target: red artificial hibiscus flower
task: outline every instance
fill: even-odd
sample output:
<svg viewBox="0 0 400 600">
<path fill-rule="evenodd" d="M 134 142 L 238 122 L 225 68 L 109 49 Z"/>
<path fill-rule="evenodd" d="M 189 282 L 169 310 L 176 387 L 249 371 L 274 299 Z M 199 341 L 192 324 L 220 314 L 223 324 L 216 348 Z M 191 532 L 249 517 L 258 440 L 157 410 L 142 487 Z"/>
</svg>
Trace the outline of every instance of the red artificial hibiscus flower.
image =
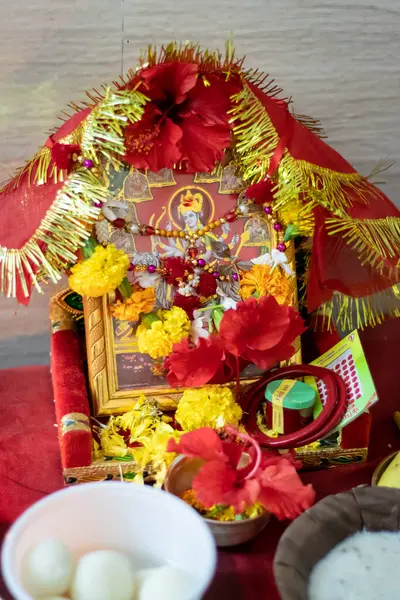
<svg viewBox="0 0 400 600">
<path fill-rule="evenodd" d="M 204 461 L 192 483 L 198 502 L 209 508 L 217 504 L 233 507 L 237 514 L 258 502 L 262 504 L 266 510 L 281 519 L 293 519 L 312 505 L 315 499 L 315 493 L 311 485 L 304 486 L 299 477 L 292 459 L 266 452 L 262 456 L 259 445 L 254 439 L 231 428 L 227 428 L 229 437 L 227 441 L 221 440 L 217 433 L 209 428 L 202 428 L 182 435 L 178 444 L 175 440 L 170 440 L 166 450 Z M 250 464 L 243 468 L 238 468 L 244 452 L 250 456 Z"/>
<path fill-rule="evenodd" d="M 248 187 L 246 191 L 246 198 L 252 201 L 256 204 L 260 204 L 273 202 L 274 198 L 272 191 L 273 185 L 269 178 Z"/>
<path fill-rule="evenodd" d="M 243 512 L 247 506 L 254 505 L 259 494 L 260 487 L 257 481 L 253 479 L 246 480 L 245 476 L 249 473 L 249 467 L 237 468 L 245 447 L 231 441 L 222 441 L 214 430 L 207 428 L 202 428 L 182 435 L 178 444 L 174 440 L 170 440 L 166 451 L 175 452 L 189 457 L 205 460 L 204 464 L 200 469 L 192 484 L 197 498 L 206 508 L 210 508 L 216 504 L 232 505 L 238 513 Z"/>
<path fill-rule="evenodd" d="M 210 273 L 203 273 L 200 277 L 198 286 L 197 291 L 199 295 L 207 298 L 215 294 L 217 289 L 217 282 L 215 277 Z"/>
<path fill-rule="evenodd" d="M 191 264 L 187 262 L 183 259 L 179 257 L 171 257 L 164 260 L 163 266 L 165 267 L 166 271 L 166 282 L 172 285 L 176 285 L 180 280 L 184 280 L 189 274 L 193 273 L 194 268 Z"/>
<path fill-rule="evenodd" d="M 140 121 L 127 127 L 125 132 L 126 144 L 126 161 L 138 168 L 148 168 L 153 171 L 158 171 L 162 168 L 173 168 L 175 164 L 184 162 L 187 172 L 210 171 L 221 158 L 230 141 L 230 126 L 227 112 L 230 106 L 230 97 L 240 89 L 237 80 L 230 80 L 208 73 L 206 80 L 199 72 L 199 65 L 181 62 L 168 62 L 144 69 L 126 86 L 129 90 L 136 87 L 146 95 L 150 101 L 146 106 L 144 115 Z"/>
<path fill-rule="evenodd" d="M 177 443 L 172 437 L 167 444 L 167 451 L 185 455 L 186 457 L 203 459 L 204 461 L 211 460 L 220 459 L 224 461 L 226 460 L 224 453 L 222 441 L 214 429 L 204 427 L 192 432 L 183 434 Z"/>
<path fill-rule="evenodd" d="M 190 320 L 193 320 L 194 316 L 194 311 L 200 307 L 201 302 L 199 297 L 191 295 L 189 296 L 185 296 L 179 293 L 175 293 L 173 301 L 173 305 L 182 308 L 186 313 Z"/>
<path fill-rule="evenodd" d="M 241 370 L 244 366 L 243 362 L 224 349 L 223 343 L 219 336 L 212 335 L 207 338 L 200 338 L 196 346 L 193 345 L 186 339 L 179 343 L 174 345 L 172 353 L 165 359 L 164 366 L 167 371 L 166 379 L 171 387 L 199 387 L 208 383 L 213 384 L 221 384 L 234 379 L 237 369 Z"/>
<path fill-rule="evenodd" d="M 276 363 L 290 358 L 294 352 L 293 343 L 296 338 L 305 331 L 304 323 L 299 313 L 290 306 L 279 305 L 274 296 L 266 296 L 259 299 L 251 298 L 237 304 L 236 310 L 231 309 L 225 312 L 221 321 L 219 335 L 223 339 L 226 350 L 252 363 L 265 370 L 272 368 Z"/>
<path fill-rule="evenodd" d="M 315 499 L 315 492 L 311 485 L 304 486 L 291 460 L 281 456 L 276 462 L 260 470 L 257 475 L 261 490 L 258 500 L 264 507 L 267 511 L 272 513 L 279 519 L 294 519 L 313 504 Z"/>
<path fill-rule="evenodd" d="M 251 507 L 256 503 L 260 493 L 260 485 L 256 479 L 244 479 L 238 476 L 238 470 L 231 464 L 217 460 L 213 460 L 205 463 L 201 468 L 197 476 L 194 478 L 192 486 L 198 500 L 206 508 L 210 508 L 218 504 L 233 507 L 236 513 L 242 513 L 247 507 Z"/>
<path fill-rule="evenodd" d="M 222 343 L 217 336 L 211 336 L 207 338 L 200 338 L 196 346 L 192 346 L 186 338 L 180 343 L 174 345 L 172 353 L 165 359 L 164 366 L 167 371 L 166 379 L 171 387 L 199 387 L 211 381 L 219 369 L 224 358 L 224 351 Z"/>
</svg>

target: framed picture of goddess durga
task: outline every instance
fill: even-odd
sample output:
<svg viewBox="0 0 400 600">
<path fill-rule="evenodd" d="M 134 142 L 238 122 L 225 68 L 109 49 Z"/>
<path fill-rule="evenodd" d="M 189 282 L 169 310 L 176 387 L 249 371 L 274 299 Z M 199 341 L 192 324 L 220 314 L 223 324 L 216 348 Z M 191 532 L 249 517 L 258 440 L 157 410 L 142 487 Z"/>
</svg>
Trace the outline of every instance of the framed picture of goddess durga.
<svg viewBox="0 0 400 600">
<path fill-rule="evenodd" d="M 197 317 L 200 321 L 217 306 L 234 307 L 236 303 L 251 296 L 275 295 L 278 302 L 297 306 L 297 291 L 293 249 L 289 242 L 285 255 L 285 264 L 274 265 L 271 258 L 279 241 L 272 222 L 261 208 L 251 204 L 251 210 L 237 211 L 238 217 L 229 220 L 229 210 L 242 206 L 244 185 L 236 176 L 233 166 L 220 167 L 212 173 L 184 174 L 165 169 L 157 173 L 143 172 L 128 167 L 108 165 L 107 172 L 110 199 L 109 203 L 117 219 L 119 210 L 124 211 L 124 217 L 133 225 L 129 230 L 116 227 L 107 218 L 96 223 L 98 240 L 113 244 L 127 253 L 133 266 L 141 265 L 127 274 L 131 284 L 154 289 L 156 310 L 168 310 L 173 303 L 174 288 L 157 275 L 158 267 L 168 258 L 181 258 L 186 255 L 190 244 L 195 260 L 213 274 L 218 271 L 218 286 L 213 298 L 198 309 Z M 163 372 L 161 363 L 139 348 L 137 332 L 138 322 L 122 319 L 113 308 L 116 298 L 110 295 L 97 298 L 85 298 L 84 307 L 89 379 L 94 410 L 97 415 L 114 414 L 128 410 L 140 394 L 155 397 L 160 407 L 166 410 L 175 408 L 183 390 L 169 386 Z M 248 366 L 240 374 L 242 383 L 253 381 L 260 373 L 255 366 Z M 144 224 L 150 228 L 151 235 L 135 235 Z M 291 360 L 300 363 L 300 341 L 296 353 Z M 210 319 L 209 327 L 214 326 L 215 319 Z"/>
</svg>

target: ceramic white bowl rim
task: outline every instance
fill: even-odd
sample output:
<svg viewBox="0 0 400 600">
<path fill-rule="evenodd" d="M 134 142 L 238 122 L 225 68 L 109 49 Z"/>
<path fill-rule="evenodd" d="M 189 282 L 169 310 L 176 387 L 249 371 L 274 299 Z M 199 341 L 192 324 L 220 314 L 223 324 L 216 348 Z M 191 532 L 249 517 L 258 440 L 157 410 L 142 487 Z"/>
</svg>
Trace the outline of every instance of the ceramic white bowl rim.
<svg viewBox="0 0 400 600">
<path fill-rule="evenodd" d="M 201 525 L 206 542 L 209 547 L 209 560 L 202 573 L 202 577 L 199 581 L 198 589 L 193 590 L 193 597 L 201 597 L 209 587 L 216 569 L 217 557 L 215 543 L 212 535 L 204 520 L 199 514 L 182 500 L 167 492 L 145 485 L 141 486 L 130 483 L 117 482 L 102 482 L 82 484 L 59 490 L 38 501 L 21 514 L 6 533 L 1 552 L 1 568 L 3 577 L 9 591 L 15 596 L 24 600 L 33 600 L 31 596 L 19 582 L 14 563 L 14 550 L 23 531 L 37 514 L 42 512 L 49 506 L 55 504 L 60 496 L 70 496 L 82 494 L 88 488 L 100 491 L 106 487 L 123 487 L 125 494 L 131 485 L 133 495 L 137 496 L 150 494 L 162 496 L 164 504 L 179 504 L 180 510 L 191 514 L 190 518 L 197 520 Z"/>
</svg>

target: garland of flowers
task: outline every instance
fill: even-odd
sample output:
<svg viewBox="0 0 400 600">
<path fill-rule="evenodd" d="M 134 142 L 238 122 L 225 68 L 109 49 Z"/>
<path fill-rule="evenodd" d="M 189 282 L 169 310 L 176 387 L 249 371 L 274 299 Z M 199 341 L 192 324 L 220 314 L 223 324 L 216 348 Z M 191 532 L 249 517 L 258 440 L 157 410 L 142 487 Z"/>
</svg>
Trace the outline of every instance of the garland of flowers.
<svg viewBox="0 0 400 600">
<path fill-rule="evenodd" d="M 200 390 L 186 390 L 175 417 L 176 422 L 182 427 L 182 431 L 173 428 L 170 417 L 162 414 L 155 403 L 141 395 L 133 408 L 122 416 L 111 417 L 107 424 L 95 427 L 95 445 L 97 455 L 120 460 L 134 460 L 132 482 L 143 483 L 145 479 L 160 487 L 165 483 L 168 491 L 168 475 L 177 454 L 204 462 L 190 487 L 183 493 L 182 498 L 206 518 L 224 521 L 254 518 L 268 511 L 280 519 L 292 519 L 311 506 L 315 498 L 315 493 L 311 485 L 303 485 L 296 471 L 300 465 L 289 453 L 281 456 L 271 452 L 261 452 L 259 445 L 252 437 L 237 429 L 241 416 L 241 410 L 228 387 L 206 386 Z M 241 457 L 250 457 L 250 463 L 245 466 L 240 466 Z"/>
</svg>

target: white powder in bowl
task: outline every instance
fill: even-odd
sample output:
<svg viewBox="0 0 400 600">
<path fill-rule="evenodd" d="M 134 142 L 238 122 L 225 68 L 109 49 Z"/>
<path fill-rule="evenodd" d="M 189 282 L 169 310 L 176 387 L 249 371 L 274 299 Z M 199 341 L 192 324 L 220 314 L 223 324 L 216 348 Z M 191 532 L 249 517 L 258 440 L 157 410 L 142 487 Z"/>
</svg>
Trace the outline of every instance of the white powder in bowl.
<svg viewBox="0 0 400 600">
<path fill-rule="evenodd" d="M 400 573 L 400 532 L 371 532 L 363 531 L 355 534 L 347 538 L 330 551 L 313 569 L 310 576 L 308 593 L 310 600 L 393 600 L 400 597 L 399 577 Z"/>
</svg>

